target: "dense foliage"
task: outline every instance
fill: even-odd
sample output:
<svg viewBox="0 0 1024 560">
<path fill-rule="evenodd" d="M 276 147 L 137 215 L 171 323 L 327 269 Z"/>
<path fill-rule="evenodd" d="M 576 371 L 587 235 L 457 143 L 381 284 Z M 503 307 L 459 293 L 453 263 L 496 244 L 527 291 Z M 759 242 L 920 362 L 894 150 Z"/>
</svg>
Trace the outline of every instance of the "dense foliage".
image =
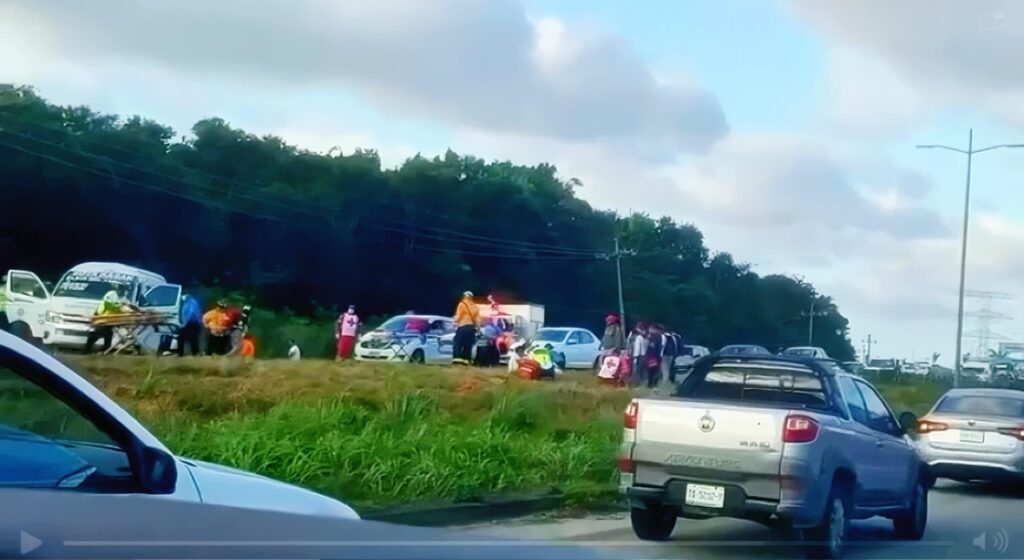
<svg viewBox="0 0 1024 560">
<path fill-rule="evenodd" d="M 170 128 L 140 117 L 122 118 L 93 112 L 87 108 L 50 105 L 29 88 L 0 85 L 0 271 L 10 267 L 33 269 L 52 279 L 73 264 L 94 259 L 134 263 L 191 286 L 220 286 L 254 295 L 260 305 L 291 309 L 301 314 L 357 303 L 365 316 L 406 311 L 449 313 L 457 296 L 466 289 L 545 304 L 549 322 L 600 328 L 603 315 L 618 308 L 613 251 L 615 237 L 629 253 L 621 259 L 627 316 L 665 323 L 691 341 L 712 347 L 731 342 L 757 343 L 773 348 L 806 343 L 810 305 L 816 303 L 815 342 L 840 359 L 852 357 L 846 320 L 828 298 L 800 279 L 781 276 L 761 277 L 726 253 L 711 253 L 696 226 L 640 215 L 620 216 L 593 208 L 573 193 L 579 181 L 562 179 L 552 165 L 521 166 L 506 162 L 489 162 L 450 151 L 438 158 L 413 157 L 396 169 L 383 169 L 376 151 L 313 153 L 287 144 L 281 138 L 253 136 L 215 117 L 197 122 L 188 137 L 179 137 Z"/>
</svg>

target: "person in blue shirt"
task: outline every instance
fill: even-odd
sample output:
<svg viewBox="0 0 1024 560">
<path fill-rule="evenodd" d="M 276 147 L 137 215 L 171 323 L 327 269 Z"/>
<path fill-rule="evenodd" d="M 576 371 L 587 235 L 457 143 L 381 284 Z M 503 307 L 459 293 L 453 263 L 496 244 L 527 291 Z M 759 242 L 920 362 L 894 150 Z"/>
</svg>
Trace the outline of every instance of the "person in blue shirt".
<svg viewBox="0 0 1024 560">
<path fill-rule="evenodd" d="M 178 343 L 177 350 L 179 357 L 185 356 L 185 347 L 187 343 L 190 348 L 191 356 L 198 356 L 200 351 L 199 344 L 200 337 L 203 327 L 203 316 L 201 303 L 196 297 L 189 295 L 182 296 L 182 303 L 180 311 L 180 322 L 181 326 L 178 335 Z"/>
</svg>

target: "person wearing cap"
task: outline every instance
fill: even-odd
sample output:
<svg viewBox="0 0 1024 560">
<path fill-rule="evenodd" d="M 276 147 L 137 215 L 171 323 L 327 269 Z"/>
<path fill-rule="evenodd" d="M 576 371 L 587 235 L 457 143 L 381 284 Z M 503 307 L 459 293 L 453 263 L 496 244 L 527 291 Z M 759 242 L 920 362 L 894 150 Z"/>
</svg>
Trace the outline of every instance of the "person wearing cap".
<svg viewBox="0 0 1024 560">
<path fill-rule="evenodd" d="M 349 305 L 346 312 L 340 315 L 336 323 L 337 356 L 335 357 L 339 360 L 351 358 L 354 348 L 358 329 L 360 322 L 354 305 Z"/>
<path fill-rule="evenodd" d="M 601 348 L 606 351 L 619 350 L 625 348 L 625 338 L 618 314 L 612 313 L 605 317 L 606 327 L 602 339 L 602 343 Z"/>
<path fill-rule="evenodd" d="M 479 311 L 473 300 L 473 292 L 465 291 L 462 298 L 457 305 L 453 319 L 457 327 L 453 342 L 453 363 L 466 365 L 472 362 L 472 351 L 476 338 L 476 331 L 479 320 Z"/>
<path fill-rule="evenodd" d="M 232 325 L 232 319 L 226 300 L 220 300 L 215 307 L 204 314 L 202 320 L 207 332 L 207 354 L 212 355 L 224 355 L 230 350 L 230 332 Z"/>
</svg>

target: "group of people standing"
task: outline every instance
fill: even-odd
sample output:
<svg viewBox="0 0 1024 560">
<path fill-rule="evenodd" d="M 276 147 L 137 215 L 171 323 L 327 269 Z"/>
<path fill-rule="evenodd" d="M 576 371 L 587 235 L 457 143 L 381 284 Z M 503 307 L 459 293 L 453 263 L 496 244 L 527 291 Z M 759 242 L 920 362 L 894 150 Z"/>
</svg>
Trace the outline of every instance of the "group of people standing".
<svg viewBox="0 0 1024 560">
<path fill-rule="evenodd" d="M 192 357 L 201 354 L 200 340 L 205 334 L 206 342 L 206 355 L 240 356 L 244 358 L 253 358 L 256 350 L 254 338 L 248 331 L 252 310 L 248 305 L 240 307 L 231 305 L 225 300 L 221 300 L 211 309 L 203 313 L 201 302 L 194 296 L 184 295 L 181 307 L 180 326 L 178 333 L 177 354 L 184 357 L 187 348 Z"/>
<path fill-rule="evenodd" d="M 664 377 L 674 382 L 674 372 L 673 368 L 676 358 L 682 353 L 683 347 L 681 334 L 668 331 L 662 324 L 638 322 L 627 337 L 618 314 L 611 314 L 606 317 L 606 326 L 602 341 L 602 349 L 607 352 L 614 351 L 629 359 L 630 384 L 637 385 L 644 383 L 651 388 L 656 387 Z"/>
</svg>

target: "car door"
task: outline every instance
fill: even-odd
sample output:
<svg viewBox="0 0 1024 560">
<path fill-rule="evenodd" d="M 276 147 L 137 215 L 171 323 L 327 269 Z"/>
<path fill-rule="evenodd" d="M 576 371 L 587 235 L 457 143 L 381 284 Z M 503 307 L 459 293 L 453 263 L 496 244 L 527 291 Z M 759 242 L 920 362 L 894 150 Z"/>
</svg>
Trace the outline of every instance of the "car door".
<svg viewBox="0 0 1024 560">
<path fill-rule="evenodd" d="M 0 487 L 15 487 L 109 494 L 156 493 L 193 501 L 200 500 L 197 491 L 188 474 L 178 472 L 182 467 L 151 434 L 112 401 L 57 361 L 39 351 L 0 333 L 0 454 L 5 458 L 0 473 Z"/>
<path fill-rule="evenodd" d="M 580 356 L 579 367 L 584 368 L 596 368 L 598 356 L 600 352 L 600 342 L 594 334 L 584 330 L 577 331 L 579 343 L 579 348 Z"/>
<path fill-rule="evenodd" d="M 565 340 L 564 345 L 561 349 L 565 356 L 566 367 L 580 367 L 580 363 L 583 358 L 584 347 L 581 343 L 581 331 L 573 330 L 568 335 Z"/>
<path fill-rule="evenodd" d="M 885 493 L 881 480 L 884 468 L 881 464 L 881 448 L 877 445 L 878 437 L 870 427 L 865 402 L 854 378 L 843 375 L 837 377 L 840 392 L 851 419 L 841 421 L 844 440 L 840 450 L 846 460 L 850 462 L 855 470 L 857 481 L 857 491 L 854 497 L 857 506 L 875 506 L 884 502 Z"/>
<path fill-rule="evenodd" d="M 906 503 L 910 480 L 914 479 L 912 470 L 915 460 L 915 451 L 904 436 L 897 420 L 882 398 L 871 385 L 859 379 L 854 381 L 864 400 L 868 419 L 868 426 L 873 432 L 876 439 L 875 444 L 877 450 L 878 482 L 881 494 L 880 499 L 885 503 Z"/>
<path fill-rule="evenodd" d="M 179 322 L 182 288 L 180 285 L 172 284 L 164 284 L 155 286 L 149 290 L 142 296 L 139 307 L 144 310 L 150 312 L 159 313 L 175 324 Z"/>
<path fill-rule="evenodd" d="M 50 306 L 50 294 L 45 285 L 36 274 L 28 271 L 18 270 L 11 270 L 7 272 L 5 287 L 7 299 L 6 310 L 12 333 L 24 338 L 32 337 L 41 339 L 45 323 L 46 314 Z"/>
</svg>

